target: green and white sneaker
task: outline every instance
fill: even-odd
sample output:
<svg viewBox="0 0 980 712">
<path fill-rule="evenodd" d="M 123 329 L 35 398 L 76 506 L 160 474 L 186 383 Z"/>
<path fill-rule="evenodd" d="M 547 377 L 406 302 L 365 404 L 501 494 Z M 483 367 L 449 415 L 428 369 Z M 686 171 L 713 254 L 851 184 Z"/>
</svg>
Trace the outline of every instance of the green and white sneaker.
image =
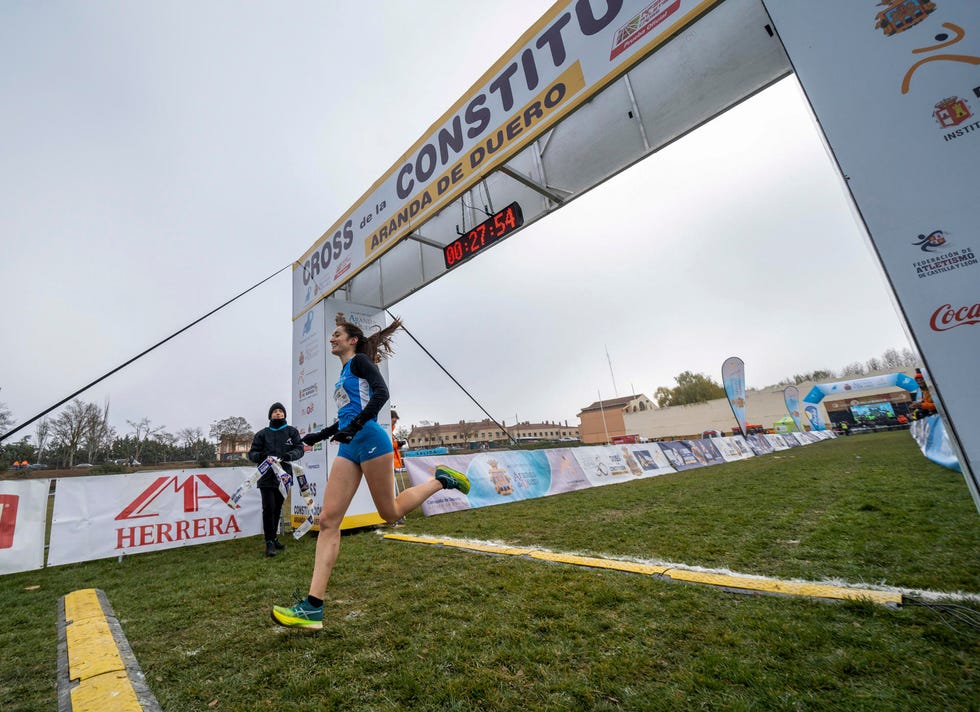
<svg viewBox="0 0 980 712">
<path fill-rule="evenodd" d="M 292 607 L 273 606 L 271 615 L 274 622 L 282 626 L 318 630 L 322 629 L 323 613 L 323 606 L 313 607 L 305 597 Z"/>
<path fill-rule="evenodd" d="M 454 489 L 458 490 L 464 495 L 469 493 L 470 489 L 470 483 L 465 474 L 440 464 L 435 471 L 435 479 L 441 483 L 444 489 Z"/>
</svg>

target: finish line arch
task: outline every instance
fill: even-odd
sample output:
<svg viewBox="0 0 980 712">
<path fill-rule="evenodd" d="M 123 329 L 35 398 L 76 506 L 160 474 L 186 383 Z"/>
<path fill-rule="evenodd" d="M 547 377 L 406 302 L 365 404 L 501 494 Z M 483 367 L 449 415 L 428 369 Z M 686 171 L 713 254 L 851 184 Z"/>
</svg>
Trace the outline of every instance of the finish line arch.
<svg viewBox="0 0 980 712">
<path fill-rule="evenodd" d="M 822 431 L 826 427 L 816 407 L 826 396 L 856 393 L 862 391 L 896 386 L 914 394 L 920 390 L 914 378 L 910 377 L 903 373 L 889 374 L 827 383 L 815 384 L 808 394 L 803 399 L 805 413 L 813 429 Z"/>
<path fill-rule="evenodd" d="M 965 146 L 980 146 L 969 134 L 970 100 L 980 59 L 980 7 L 953 7 L 921 0 L 828 4 L 800 0 L 559 0 L 293 265 L 294 412 L 302 431 L 330 422 L 331 370 L 304 365 L 309 358 L 324 363 L 324 339 L 337 311 L 366 324 L 383 322 L 385 309 L 794 71 L 803 87 L 871 239 L 904 322 L 933 380 L 933 393 L 979 510 L 980 386 L 965 378 L 980 350 L 980 309 L 976 261 L 965 243 L 925 258 L 905 244 L 939 229 L 965 236 L 976 233 L 980 212 L 970 187 L 980 183 L 980 166 Z M 897 175 L 916 185 L 915 200 L 896 200 L 893 186 Z M 326 470 L 325 452 L 313 452 L 310 468 Z"/>
</svg>

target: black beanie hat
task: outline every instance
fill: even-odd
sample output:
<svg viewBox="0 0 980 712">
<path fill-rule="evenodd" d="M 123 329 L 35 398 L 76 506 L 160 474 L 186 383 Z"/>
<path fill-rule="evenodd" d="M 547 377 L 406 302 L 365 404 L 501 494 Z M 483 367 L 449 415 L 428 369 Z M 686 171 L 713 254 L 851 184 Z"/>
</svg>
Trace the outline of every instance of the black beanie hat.
<svg viewBox="0 0 980 712">
<path fill-rule="evenodd" d="M 285 417 L 286 410 L 282 403 L 276 402 L 270 406 L 268 415 L 268 419 L 272 420 L 272 412 L 277 409 L 281 409 Z"/>
</svg>

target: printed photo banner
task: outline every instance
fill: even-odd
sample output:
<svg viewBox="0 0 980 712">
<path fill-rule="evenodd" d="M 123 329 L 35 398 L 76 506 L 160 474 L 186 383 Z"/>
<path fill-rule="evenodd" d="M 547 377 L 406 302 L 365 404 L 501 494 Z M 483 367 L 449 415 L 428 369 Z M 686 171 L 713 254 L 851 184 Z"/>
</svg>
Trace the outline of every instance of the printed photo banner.
<svg viewBox="0 0 980 712">
<path fill-rule="evenodd" d="M 442 490 L 422 504 L 421 510 L 426 516 L 535 498 L 591 487 L 610 485 L 743 459 L 816 442 L 832 437 L 832 433 L 788 433 L 691 440 L 524 451 L 499 451 L 474 454 L 408 458 L 405 462 L 412 485 L 422 484 L 432 478 L 438 465 L 443 465 L 466 474 L 472 485 L 468 496 L 456 490 Z"/>
<path fill-rule="evenodd" d="M 739 357 L 730 357 L 723 362 L 722 369 L 722 375 L 723 385 L 732 411 L 742 434 L 746 434 L 746 402 L 745 397 L 746 393 L 744 363 Z"/>
<path fill-rule="evenodd" d="M 426 482 L 434 475 L 436 467 L 443 465 L 464 473 L 470 481 L 471 489 L 468 495 L 452 490 L 443 490 L 422 504 L 422 513 L 429 515 L 541 497 L 592 487 L 618 483 L 673 472 L 668 460 L 656 445 L 651 443 L 616 446 L 603 446 L 521 451 L 499 451 L 469 455 L 454 455 L 409 458 L 404 462 L 413 485 Z"/>
<path fill-rule="evenodd" d="M 755 454 L 744 436 L 731 436 L 729 437 L 712 438 L 711 442 L 717 449 L 726 462 L 731 462 L 751 457 Z"/>
<path fill-rule="evenodd" d="M 175 470 L 113 475 L 64 478 L 58 480 L 51 528 L 48 565 L 57 565 L 199 544 L 261 534 L 261 493 L 251 489 L 240 502 L 240 509 L 233 510 L 226 504 L 230 496 L 253 469 L 236 467 L 197 470 Z"/>
<path fill-rule="evenodd" d="M 0 480 L 0 575 L 38 569 L 44 567 L 44 549 L 47 508 L 50 486 L 50 479 L 33 479 L 20 481 Z"/>
</svg>

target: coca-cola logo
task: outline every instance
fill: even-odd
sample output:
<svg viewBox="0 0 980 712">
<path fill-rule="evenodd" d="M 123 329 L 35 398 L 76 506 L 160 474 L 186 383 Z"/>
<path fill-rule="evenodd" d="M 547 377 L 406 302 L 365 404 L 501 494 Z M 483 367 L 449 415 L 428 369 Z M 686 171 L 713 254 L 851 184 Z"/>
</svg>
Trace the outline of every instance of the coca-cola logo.
<svg viewBox="0 0 980 712">
<path fill-rule="evenodd" d="M 930 327 L 935 331 L 945 331 L 963 325 L 980 323 L 980 302 L 971 306 L 964 306 L 955 308 L 950 304 L 944 304 L 934 312 L 930 320 Z"/>
</svg>

